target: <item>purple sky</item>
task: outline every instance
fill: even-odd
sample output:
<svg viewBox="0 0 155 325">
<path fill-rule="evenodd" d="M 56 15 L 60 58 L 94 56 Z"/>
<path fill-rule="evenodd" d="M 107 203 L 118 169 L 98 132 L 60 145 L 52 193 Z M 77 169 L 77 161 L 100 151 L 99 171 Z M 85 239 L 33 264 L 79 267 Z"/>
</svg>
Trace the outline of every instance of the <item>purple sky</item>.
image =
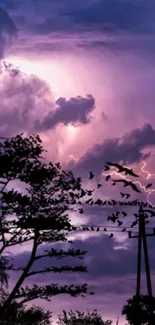
<svg viewBox="0 0 155 325">
<path fill-rule="evenodd" d="M 84 1 L 54 0 L 0 0 L 0 5 L 9 14 L 10 18 L 0 9 L 0 53 L 1 59 L 18 67 L 20 71 L 15 77 L 4 71 L 0 75 L 0 96 L 1 100 L 0 119 L 0 135 L 13 135 L 19 132 L 32 133 L 39 133 L 48 152 L 48 158 L 54 161 L 60 161 L 64 167 L 72 168 L 78 174 L 87 177 L 89 170 L 93 170 L 102 181 L 102 173 L 106 160 L 113 161 L 122 161 L 126 164 L 133 165 L 139 172 L 148 153 L 147 163 L 150 172 L 154 173 L 155 123 L 155 44 L 155 4 L 150 0 L 89 0 Z M 95 291 L 95 296 L 84 298 L 66 298 L 59 296 L 53 299 L 50 304 L 44 302 L 45 307 L 52 309 L 55 315 L 66 309 L 73 308 L 83 310 L 96 308 L 104 317 L 115 320 L 121 313 L 121 309 L 127 298 L 135 293 L 136 249 L 136 241 L 127 239 L 126 235 L 116 235 L 113 240 L 102 233 L 96 235 L 80 233 L 75 236 L 75 247 L 80 247 L 88 250 L 86 260 L 89 270 L 88 274 L 72 276 L 74 281 L 88 282 L 89 287 Z M 89 210 L 81 220 L 81 224 L 91 222 L 101 224 L 105 223 L 106 212 L 94 211 Z M 17 261 L 24 261 L 30 246 L 18 248 Z M 155 270 L 154 246 L 153 239 L 149 239 L 149 243 L 152 269 Z M 106 196 L 116 195 L 114 190 L 108 188 Z M 39 277 L 38 281 L 42 283 L 45 277 Z M 70 281 L 70 275 L 65 276 L 66 281 Z M 15 36 L 15 28 L 13 21 L 18 29 Z"/>
</svg>

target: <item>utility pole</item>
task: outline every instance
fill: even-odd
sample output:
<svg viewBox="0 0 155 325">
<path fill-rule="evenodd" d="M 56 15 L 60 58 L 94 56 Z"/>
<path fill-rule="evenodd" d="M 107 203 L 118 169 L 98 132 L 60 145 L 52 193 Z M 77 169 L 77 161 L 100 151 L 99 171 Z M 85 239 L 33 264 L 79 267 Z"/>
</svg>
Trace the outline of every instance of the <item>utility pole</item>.
<svg viewBox="0 0 155 325">
<path fill-rule="evenodd" d="M 141 225 L 143 241 L 144 257 L 145 261 L 145 265 L 146 275 L 147 283 L 148 295 L 150 299 L 150 318 L 149 325 L 153 325 L 153 310 L 152 297 L 153 299 L 152 290 L 151 276 L 150 269 L 149 258 L 148 251 L 147 240 L 147 236 L 145 226 L 144 214 L 142 211 L 140 212 L 142 217 L 141 220 Z M 155 233 L 151 234 L 154 235 L 154 234 Z"/>
<path fill-rule="evenodd" d="M 133 236 L 131 235 L 131 231 L 127 234 L 129 234 L 129 238 L 138 238 L 138 249 L 137 268 L 137 275 L 136 294 L 136 295 L 138 299 L 140 295 L 141 281 L 141 256 L 142 240 L 143 242 L 143 248 L 144 254 L 145 268 L 147 284 L 148 297 L 150 298 L 150 316 L 149 325 L 153 325 L 153 315 L 152 296 L 153 298 L 152 291 L 151 276 L 150 269 L 149 258 L 147 242 L 147 237 L 150 236 L 155 236 L 155 230 L 153 227 L 153 233 L 148 234 L 146 233 L 145 222 L 145 217 L 144 212 L 141 206 L 140 205 L 139 216 L 139 229 L 138 236 Z"/>
<path fill-rule="evenodd" d="M 141 278 L 141 256 L 142 240 L 142 231 L 141 222 L 141 218 L 139 218 L 139 226 L 138 241 L 138 249 L 137 264 L 137 279 L 136 294 L 138 298 L 140 295 Z"/>
</svg>

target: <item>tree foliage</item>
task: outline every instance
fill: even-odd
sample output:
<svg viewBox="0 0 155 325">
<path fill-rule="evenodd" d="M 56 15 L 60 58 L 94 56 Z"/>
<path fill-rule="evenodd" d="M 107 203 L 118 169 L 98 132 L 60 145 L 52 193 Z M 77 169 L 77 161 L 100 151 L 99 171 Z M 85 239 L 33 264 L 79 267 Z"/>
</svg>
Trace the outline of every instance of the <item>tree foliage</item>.
<svg viewBox="0 0 155 325">
<path fill-rule="evenodd" d="M 75 266 L 69 265 L 58 267 L 51 266 L 51 262 L 48 267 L 43 267 L 40 269 L 31 269 L 35 262 L 46 258 L 49 262 L 52 258 L 61 259 L 67 257 L 83 259 L 86 251 L 70 249 L 66 250 L 58 250 L 51 248 L 51 244 L 57 242 L 64 242 L 68 243 L 68 234 L 75 229 L 69 218 L 69 212 L 79 212 L 79 206 L 82 200 L 88 199 L 91 191 L 82 189 L 81 178 L 75 178 L 72 172 L 63 170 L 59 164 L 45 163 L 42 155 L 44 152 L 39 136 L 23 138 L 22 134 L 10 139 L 2 139 L 0 146 L 0 164 L 2 167 L 0 170 L 0 179 L 1 211 L 0 226 L 1 256 L 11 247 L 31 242 L 33 243 L 28 262 L 25 266 L 17 268 L 14 262 L 7 265 L 7 271 L 13 270 L 21 272 L 17 282 L 0 309 L 1 316 L 6 311 L 12 301 L 20 298 L 21 304 L 38 298 L 48 300 L 55 295 L 62 293 L 69 294 L 74 297 L 81 294 L 83 295 L 87 293 L 87 284 L 79 285 L 66 285 L 60 286 L 56 283 L 52 283 L 42 286 L 35 284 L 31 287 L 27 286 L 23 287 L 23 282 L 31 276 L 39 274 L 46 274 L 50 272 L 83 272 L 87 271 L 86 267 L 80 264 Z M 42 254 L 37 253 L 44 244 L 47 247 Z M 16 186 L 17 181 L 20 186 Z"/>
<path fill-rule="evenodd" d="M 122 312 L 122 314 L 126 316 L 126 320 L 128 321 L 130 325 L 147 325 L 149 324 L 150 312 L 150 297 L 146 295 L 140 295 L 140 297 L 134 296 L 128 300 L 126 305 L 124 305 Z M 152 297 L 152 304 L 154 312 L 155 312 L 155 297 Z M 154 317 L 154 322 L 152 323 L 155 323 L 155 314 Z"/>
<path fill-rule="evenodd" d="M 39 307 L 33 306 L 29 308 L 26 308 L 20 304 L 14 301 L 12 301 L 2 317 L 0 319 L 0 325 L 51 325 L 51 319 L 52 315 L 53 314 L 48 311 L 44 311 L 43 309 Z M 1 303 L 0 305 L 2 305 L 2 301 Z"/>
<path fill-rule="evenodd" d="M 0 256 L 0 279 L 1 289 L 8 287 L 8 279 L 7 268 L 9 264 L 9 262 L 7 258 L 3 256 Z"/>
<path fill-rule="evenodd" d="M 45 162 L 43 155 L 45 151 L 39 136 L 33 137 L 24 137 L 20 135 L 10 139 L 1 139 L 0 148 L 0 209 L 1 214 L 0 223 L 0 236 L 1 246 L 0 251 L 1 257 L 6 256 L 5 252 L 11 247 L 27 243 L 32 241 L 32 247 L 27 264 L 18 267 L 13 263 L 5 263 L 5 270 L 3 270 L 3 276 L 11 270 L 20 271 L 20 275 L 14 287 L 0 309 L 1 316 L 5 313 L 12 301 L 19 300 L 23 304 L 38 298 L 48 300 L 58 294 L 69 294 L 74 297 L 87 294 L 87 284 L 67 285 L 60 286 L 56 283 L 48 283 L 44 285 L 35 284 L 31 286 L 23 286 L 25 280 L 32 276 L 40 274 L 67 272 L 83 272 L 87 271 L 86 267 L 80 264 L 75 265 L 51 266 L 51 259 L 62 259 L 69 257 L 82 259 L 85 255 L 86 251 L 76 250 L 70 248 L 67 250 L 61 250 L 55 249 L 50 245 L 57 242 L 68 243 L 68 234 L 79 228 L 72 225 L 69 215 L 74 212 L 82 214 L 84 212 L 83 207 L 88 206 L 98 206 L 102 208 L 108 205 L 112 207 L 121 207 L 121 211 L 117 211 L 108 216 L 107 220 L 113 223 L 117 222 L 118 227 L 123 226 L 123 219 L 129 214 L 125 211 L 122 211 L 123 206 L 138 207 L 140 206 L 145 208 L 145 217 L 151 216 L 155 215 L 153 208 L 148 203 L 144 203 L 137 200 L 127 201 L 130 196 L 130 193 L 121 193 L 121 197 L 126 199 L 119 201 L 114 199 L 106 201 L 99 199 L 93 199 L 93 194 L 94 190 L 87 190 L 82 187 L 82 181 L 80 177 L 75 177 L 71 171 L 67 171 L 62 169 L 59 163 Z M 133 171 L 118 164 L 107 163 L 105 169 L 110 172 L 106 177 L 106 181 L 112 180 L 112 185 L 121 184 L 138 194 L 141 192 L 136 183 L 130 177 L 139 177 Z M 117 174 L 123 173 L 131 179 L 121 179 L 112 178 L 110 170 L 111 166 L 117 168 Z M 135 219 L 130 226 L 133 227 L 138 224 L 139 217 L 139 213 L 133 213 Z M 41 261 L 45 259 L 49 262 L 49 266 L 44 267 Z M 40 261 L 41 268 L 34 268 L 35 261 Z M 94 230 L 93 226 L 89 227 L 83 227 L 84 230 Z M 3 282 L 6 283 L 8 278 L 3 277 Z M 90 172 L 90 180 L 95 176 Z M 103 185 L 98 184 L 97 188 Z M 125 226 L 122 231 L 126 230 Z M 150 187 L 150 183 L 146 186 Z M 42 248 L 46 245 L 46 249 Z"/>
<path fill-rule="evenodd" d="M 98 314 L 97 310 L 94 310 L 92 313 L 88 311 L 86 313 L 78 311 L 74 312 L 71 309 L 68 313 L 64 310 L 63 309 L 63 314 L 58 316 L 58 325 L 111 325 L 112 323 L 112 321 L 108 320 L 107 321 L 103 321 L 102 316 Z"/>
</svg>

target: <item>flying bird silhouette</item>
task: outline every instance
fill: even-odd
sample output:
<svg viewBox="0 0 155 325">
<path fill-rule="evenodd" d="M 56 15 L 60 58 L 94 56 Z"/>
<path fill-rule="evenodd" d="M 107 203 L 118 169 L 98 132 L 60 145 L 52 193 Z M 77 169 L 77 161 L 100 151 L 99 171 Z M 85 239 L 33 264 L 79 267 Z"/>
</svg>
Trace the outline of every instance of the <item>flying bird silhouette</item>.
<svg viewBox="0 0 155 325">
<path fill-rule="evenodd" d="M 121 165 L 117 163 L 113 163 L 107 162 L 108 165 L 112 167 L 116 167 L 118 170 L 118 172 L 123 172 L 124 170 L 123 166 L 121 166 Z"/>
<path fill-rule="evenodd" d="M 116 167 L 118 169 L 118 173 L 125 172 L 125 175 L 129 175 L 135 177 L 140 177 L 138 175 L 133 172 L 133 170 L 128 168 L 124 167 L 117 163 L 113 163 L 107 162 L 108 165 L 114 167 Z"/>
<path fill-rule="evenodd" d="M 106 177 L 106 181 L 108 181 L 110 179 L 110 175 L 107 175 Z"/>
<path fill-rule="evenodd" d="M 134 173 L 132 169 L 126 168 L 124 168 L 125 175 L 129 175 L 135 177 L 140 177 L 138 175 Z"/>
<path fill-rule="evenodd" d="M 121 212 L 124 217 L 127 216 L 127 213 L 123 211 Z"/>
<path fill-rule="evenodd" d="M 103 170 L 107 171 L 110 170 L 110 167 L 107 165 L 105 165 L 105 169 Z"/>
<path fill-rule="evenodd" d="M 113 214 L 111 215 L 113 216 L 108 216 L 107 220 L 109 221 L 110 219 L 114 224 L 115 222 L 118 218 L 118 217 Z"/>
<path fill-rule="evenodd" d="M 133 227 L 137 225 L 138 221 L 137 219 L 136 221 L 134 221 L 131 225 L 131 227 Z"/>
<path fill-rule="evenodd" d="M 94 177 L 94 175 L 91 171 L 90 174 L 89 179 L 93 179 Z"/>
<path fill-rule="evenodd" d="M 146 188 L 148 188 L 152 187 L 152 183 L 150 183 L 146 185 Z"/>
<path fill-rule="evenodd" d="M 115 182 L 120 182 L 124 183 L 124 187 L 130 186 L 133 190 L 139 193 L 141 193 L 141 192 L 138 188 L 133 182 L 122 179 L 120 180 L 112 180 Z"/>
<path fill-rule="evenodd" d="M 126 193 L 120 193 L 122 198 L 123 197 L 125 196 L 127 199 L 130 197 L 130 194 Z"/>
</svg>

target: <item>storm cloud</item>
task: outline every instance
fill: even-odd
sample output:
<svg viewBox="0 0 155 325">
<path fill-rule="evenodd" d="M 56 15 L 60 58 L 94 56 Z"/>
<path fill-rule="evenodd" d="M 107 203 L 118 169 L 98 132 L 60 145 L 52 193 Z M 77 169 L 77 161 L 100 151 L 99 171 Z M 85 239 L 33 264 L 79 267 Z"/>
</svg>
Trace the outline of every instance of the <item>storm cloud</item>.
<svg viewBox="0 0 155 325">
<path fill-rule="evenodd" d="M 17 30 L 15 25 L 9 14 L 2 8 L 0 6 L 0 58 L 1 60 L 4 56 L 4 51 L 7 46 L 12 39 L 16 37 L 17 33 Z"/>
<path fill-rule="evenodd" d="M 99 175 L 103 171 L 106 161 L 115 162 L 120 162 L 123 164 L 130 164 L 140 162 L 141 160 L 149 157 L 149 153 L 144 153 L 143 150 L 149 147 L 155 147 L 155 129 L 152 128 L 151 124 L 144 124 L 143 127 L 132 130 L 121 137 L 112 138 L 108 138 L 104 140 L 102 144 L 97 144 L 89 150 L 86 153 L 77 163 L 71 163 L 70 167 L 81 173 L 89 169 Z"/>
<path fill-rule="evenodd" d="M 19 30 L 19 38 L 17 42 L 7 53 L 7 59 L 20 66 L 21 70 L 29 74 L 33 71 L 37 76 L 24 74 L 16 70 L 11 74 L 5 72 L 0 75 L 0 96 L 1 100 L 0 119 L 0 135 L 12 135 L 19 132 L 34 133 L 39 133 L 49 154 L 49 159 L 56 160 L 84 178 L 89 176 L 89 170 L 93 171 L 102 182 L 100 175 L 107 160 L 113 162 L 122 162 L 126 164 L 139 163 L 136 169 L 139 173 L 142 159 L 149 158 L 143 176 L 146 177 L 146 169 L 154 174 L 154 159 L 151 164 L 150 151 L 154 150 L 155 142 L 154 110 L 155 104 L 154 88 L 155 80 L 154 57 L 155 5 L 152 0 L 88 0 L 74 0 L 52 0 L 0 0 L 3 6 L 9 13 Z M 55 297 L 49 307 L 56 313 L 62 309 L 74 308 L 82 310 L 97 308 L 105 317 L 111 319 L 119 315 L 125 300 L 135 293 L 136 277 L 137 239 L 129 240 L 127 232 L 115 234 L 112 240 L 105 232 L 79 232 L 73 235 L 74 247 L 89 250 L 83 263 L 88 266 L 88 273 L 68 274 L 55 274 L 51 281 L 51 275 L 44 276 L 40 275 L 27 279 L 30 286 L 34 281 L 39 284 L 54 281 L 58 283 L 88 283 L 89 290 L 95 292 L 95 296 L 84 299 L 78 298 L 74 300 L 67 296 L 67 300 L 62 296 Z M 107 216 L 111 213 L 110 208 L 103 210 L 89 207 L 81 217 L 81 223 L 91 223 L 103 226 L 108 223 Z M 14 253 L 16 263 L 19 267 L 28 260 L 30 244 L 18 247 Z M 116 198 L 119 193 L 119 188 L 112 188 L 110 184 L 99 189 L 96 195 Z M 148 242 L 150 258 L 154 281 L 155 264 L 153 242 L 149 238 Z M 17 279 L 18 275 L 14 273 L 10 278 L 11 284 Z M 45 261 L 37 267 L 46 266 L 50 264 L 49 260 Z M 52 86 L 53 85 L 60 98 L 56 98 Z M 76 263 L 70 260 L 64 260 L 64 264 Z M 43 306 L 47 307 L 48 302 L 38 301 Z M 81 127 L 62 127 L 71 124 Z M 57 243 L 54 247 L 66 249 Z M 130 224 L 130 216 L 124 221 Z M 147 288 L 144 281 L 142 291 Z M 68 164 L 72 158 L 74 163 Z M 94 183 L 96 188 L 96 180 L 94 176 Z M 148 181 L 143 179 L 144 183 Z"/>
<path fill-rule="evenodd" d="M 58 124 L 62 123 L 62 124 L 66 125 L 70 123 L 75 124 L 84 124 L 89 123 L 90 119 L 90 117 L 89 113 L 91 113 L 95 106 L 95 101 L 92 95 L 86 95 L 88 96 L 84 98 L 80 96 L 67 100 L 64 98 L 59 98 L 56 102 L 56 110 L 53 112 L 49 112 L 41 122 L 35 121 L 34 126 L 34 128 L 37 132 L 42 131 L 46 131 L 53 128 Z"/>
<path fill-rule="evenodd" d="M 21 131 L 38 132 L 51 130 L 59 124 L 66 125 L 70 123 L 75 124 L 87 124 L 90 120 L 90 114 L 95 107 L 95 101 L 92 95 L 88 95 L 84 97 L 79 96 L 70 98 L 69 100 L 61 97 L 56 100 L 55 99 L 52 91 L 47 83 L 36 76 L 23 74 L 17 69 L 11 66 L 7 66 L 1 71 L 0 78 L 3 86 L 0 89 L 1 102 L 0 119 L 0 131 L 8 135 L 12 135 Z"/>
<path fill-rule="evenodd" d="M 98 30 L 108 32 L 116 32 L 125 31 L 137 33 L 155 33 L 154 20 L 154 11 L 155 5 L 153 1 L 149 0 L 147 2 L 144 0 L 140 1 L 130 1 L 116 0 L 107 1 L 109 0 L 88 1 L 84 2 L 79 0 L 73 3 L 67 0 L 63 1 L 46 1 L 46 7 L 42 1 L 24 1 L 20 2 L 16 0 L 14 4 L 18 4 L 18 9 L 16 6 L 16 18 L 19 22 L 22 14 L 25 19 L 20 22 L 36 33 L 48 33 L 58 31 L 64 32 L 71 30 L 72 25 L 72 32 L 82 29 Z M 10 8 L 10 2 L 4 2 L 4 6 Z M 31 18 L 28 19 L 28 11 L 31 6 Z M 33 21 L 33 16 L 37 11 L 37 18 Z"/>
</svg>

